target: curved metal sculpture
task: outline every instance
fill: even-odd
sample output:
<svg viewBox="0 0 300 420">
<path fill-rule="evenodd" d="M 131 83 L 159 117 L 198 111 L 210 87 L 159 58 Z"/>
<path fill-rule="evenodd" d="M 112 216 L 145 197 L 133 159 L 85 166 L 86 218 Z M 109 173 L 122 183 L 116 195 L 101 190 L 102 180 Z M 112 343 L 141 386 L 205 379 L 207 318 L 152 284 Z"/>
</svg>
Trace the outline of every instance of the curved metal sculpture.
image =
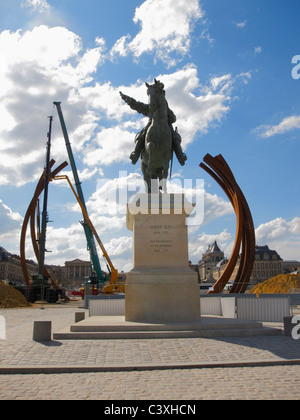
<svg viewBox="0 0 300 420">
<path fill-rule="evenodd" d="M 20 249 L 21 265 L 24 279 L 28 288 L 30 288 L 31 283 L 27 268 L 25 252 L 25 247 L 26 235 L 28 224 L 30 218 L 30 224 L 32 244 L 37 260 L 39 260 L 39 249 L 37 243 L 35 223 L 35 218 L 36 210 L 38 203 L 39 197 L 42 193 L 44 189 L 45 183 L 45 170 L 40 178 L 38 183 L 33 197 L 30 203 L 26 213 L 24 219 L 21 232 Z M 65 162 L 60 165 L 53 171 L 51 171 L 50 178 L 51 180 L 62 170 L 69 164 Z M 44 275 L 50 278 L 50 276 L 48 272 L 45 267 L 44 271 Z M 56 161 L 52 159 L 50 162 L 50 168 L 52 168 Z M 57 286 L 56 283 L 50 279 L 52 285 L 56 290 Z"/>
<path fill-rule="evenodd" d="M 221 187 L 229 199 L 234 209 L 237 219 L 237 225 L 235 241 L 231 256 L 221 277 L 215 282 L 213 289 L 206 294 L 221 293 L 231 277 L 238 260 L 241 249 L 239 269 L 234 282 L 229 293 L 244 293 L 250 280 L 255 257 L 255 234 L 252 216 L 246 200 L 230 168 L 222 155 L 214 157 L 208 154 L 203 159 L 205 163 L 201 163 L 200 167 L 206 171 Z"/>
</svg>

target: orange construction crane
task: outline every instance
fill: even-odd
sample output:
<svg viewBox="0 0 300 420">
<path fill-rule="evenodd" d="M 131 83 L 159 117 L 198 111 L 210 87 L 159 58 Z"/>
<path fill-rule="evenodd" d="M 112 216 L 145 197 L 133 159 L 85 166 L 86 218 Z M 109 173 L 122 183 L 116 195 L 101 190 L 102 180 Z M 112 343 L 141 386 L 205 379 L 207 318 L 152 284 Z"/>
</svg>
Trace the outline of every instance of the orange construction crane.
<svg viewBox="0 0 300 420">
<path fill-rule="evenodd" d="M 89 217 L 85 208 L 74 188 L 68 176 L 64 175 L 59 175 L 54 177 L 54 180 L 66 180 L 68 183 L 81 209 L 85 219 L 93 234 L 100 248 L 103 253 L 103 256 L 106 260 L 109 267 L 110 273 L 110 284 L 103 287 L 103 292 L 106 293 L 125 293 L 125 283 L 119 283 L 118 278 L 118 272 L 113 265 L 109 256 L 95 228 Z"/>
</svg>

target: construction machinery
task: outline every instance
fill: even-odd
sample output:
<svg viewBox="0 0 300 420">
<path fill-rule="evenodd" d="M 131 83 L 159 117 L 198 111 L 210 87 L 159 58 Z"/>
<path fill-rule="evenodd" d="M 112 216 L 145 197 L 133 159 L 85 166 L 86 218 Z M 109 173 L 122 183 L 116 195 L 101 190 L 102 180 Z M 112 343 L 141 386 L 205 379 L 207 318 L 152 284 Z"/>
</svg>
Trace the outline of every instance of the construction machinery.
<svg viewBox="0 0 300 420">
<path fill-rule="evenodd" d="M 44 263 L 46 250 L 45 246 L 46 240 L 46 226 L 49 221 L 47 211 L 48 189 L 49 182 L 63 179 L 67 181 L 74 194 L 81 209 L 84 219 L 81 223 L 84 229 L 87 242 L 87 247 L 90 253 L 91 269 L 91 275 L 87 283 L 91 284 L 94 290 L 98 293 L 125 293 L 125 287 L 124 282 L 118 282 L 118 272 L 113 265 L 97 232 L 88 215 L 81 186 L 65 123 L 61 109 L 60 102 L 53 102 L 57 109 L 75 182 L 76 192 L 70 180 L 66 175 L 58 176 L 58 173 L 68 165 L 67 161 L 63 163 L 54 170 L 51 170 L 56 161 L 50 159 L 51 134 L 53 117 L 50 117 L 45 168 L 38 183 L 33 197 L 30 203 L 24 219 L 21 234 L 20 249 L 22 270 L 26 285 L 26 289 L 22 291 L 30 302 L 44 298 L 49 302 L 56 302 L 60 296 L 64 298 L 64 290 L 59 287 L 51 278 Z M 38 263 L 38 274 L 30 278 L 27 269 L 25 250 L 26 233 L 29 221 L 30 223 L 32 244 Z M 110 275 L 102 272 L 94 238 L 95 238 L 107 262 L 107 267 Z M 42 227 L 40 223 L 39 198 L 44 190 L 44 202 L 42 214 Z"/>
<path fill-rule="evenodd" d="M 91 271 L 90 282 L 93 284 L 97 284 L 99 285 L 104 282 L 106 278 L 103 272 L 102 272 L 95 244 L 93 235 L 83 213 L 83 220 L 81 223 L 83 227 L 85 234 L 87 242 L 87 247 L 89 251 L 90 255 L 91 267 Z M 61 102 L 54 102 L 55 107 L 56 106 L 65 142 L 70 163 L 75 183 L 76 190 L 83 209 L 84 209 L 86 214 L 87 214 L 86 206 L 81 184 L 75 162 L 67 130 L 62 111 L 61 106 Z"/>
<path fill-rule="evenodd" d="M 118 272 L 114 267 L 88 215 L 83 193 L 70 142 L 61 107 L 61 102 L 54 102 L 55 107 L 56 106 L 62 130 L 64 137 L 69 159 L 75 183 L 76 192 L 72 184 L 67 176 L 58 176 L 54 179 L 66 179 L 76 198 L 80 206 L 83 216 L 83 220 L 81 223 L 84 229 L 87 242 L 87 246 L 90 253 L 91 267 L 91 276 L 90 283 L 97 285 L 100 291 L 105 282 L 109 280 L 109 284 L 103 287 L 102 292 L 107 293 L 124 292 L 124 284 L 118 284 Z M 107 267 L 109 271 L 109 276 L 107 277 L 101 269 L 94 238 L 97 240 L 104 257 L 107 262 Z"/>
<path fill-rule="evenodd" d="M 37 185 L 33 198 L 30 203 L 24 219 L 21 234 L 20 246 L 21 264 L 23 274 L 26 285 L 26 288 L 20 288 L 20 290 L 26 297 L 29 302 L 34 302 L 37 300 L 52 302 L 56 302 L 60 297 L 64 297 L 64 290 L 58 287 L 56 283 L 51 279 L 44 263 L 45 259 L 46 229 L 48 221 L 47 205 L 48 199 L 48 186 L 51 178 L 58 174 L 68 164 L 65 162 L 52 172 L 51 169 L 55 162 L 54 160 L 50 160 L 51 136 L 53 117 L 50 116 L 49 130 L 47 136 L 47 145 L 46 162 L 44 170 Z M 36 257 L 38 261 L 38 274 L 30 277 L 27 270 L 27 265 L 25 253 L 25 248 L 26 232 L 29 221 L 30 221 L 32 243 Z M 42 215 L 42 226 L 40 226 L 39 198 L 44 190 L 43 210 Z M 35 221 L 38 225 L 38 235 L 36 235 Z M 37 218 L 34 217 L 37 211 Z"/>
<path fill-rule="evenodd" d="M 102 292 L 107 293 L 112 293 L 116 292 L 123 293 L 125 292 L 125 287 L 123 283 L 119 283 L 118 278 L 118 272 L 113 265 L 107 252 L 95 228 L 88 215 L 85 207 L 81 201 L 72 184 L 68 176 L 64 175 L 58 175 L 54 177 L 54 180 L 66 180 L 68 183 L 78 203 L 79 204 L 85 220 L 85 222 L 88 226 L 91 232 L 94 236 L 100 248 L 103 253 L 103 257 L 107 260 L 108 267 L 110 274 L 110 284 L 104 286 Z"/>
</svg>

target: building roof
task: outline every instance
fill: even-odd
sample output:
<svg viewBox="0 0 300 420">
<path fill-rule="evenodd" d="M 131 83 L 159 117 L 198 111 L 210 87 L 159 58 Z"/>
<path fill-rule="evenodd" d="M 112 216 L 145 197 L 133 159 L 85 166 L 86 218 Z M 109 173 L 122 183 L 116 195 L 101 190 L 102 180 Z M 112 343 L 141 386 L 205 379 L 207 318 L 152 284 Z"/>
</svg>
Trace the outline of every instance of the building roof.
<svg viewBox="0 0 300 420">
<path fill-rule="evenodd" d="M 214 252 L 222 252 L 219 247 L 216 241 L 214 243 L 209 245 L 207 251 L 204 253 L 206 254 Z"/>
<path fill-rule="evenodd" d="M 220 249 L 216 241 L 215 242 L 209 245 L 205 253 L 203 254 L 202 255 L 202 260 L 201 260 L 198 262 L 205 260 L 213 258 L 213 261 L 215 258 L 219 258 L 223 259 L 224 258 L 224 254 Z"/>
<path fill-rule="evenodd" d="M 7 261 L 9 256 L 11 255 L 7 250 L 0 246 L 0 260 L 3 261 Z"/>
<path fill-rule="evenodd" d="M 273 259 L 282 260 L 282 259 L 277 252 L 278 251 L 272 250 L 271 251 L 267 245 L 261 246 L 257 246 L 256 244 L 255 249 L 255 253 L 256 259 L 265 259 L 266 255 L 268 257 L 267 259 Z M 273 257 L 275 256 L 276 258 Z M 257 258 L 258 257 L 260 258 Z"/>
<path fill-rule="evenodd" d="M 84 261 L 79 259 L 75 259 L 70 261 L 65 261 L 65 265 L 70 264 L 90 264 L 90 261 Z"/>
<path fill-rule="evenodd" d="M 210 246 L 210 252 L 221 252 L 221 251 L 216 241 Z"/>
</svg>

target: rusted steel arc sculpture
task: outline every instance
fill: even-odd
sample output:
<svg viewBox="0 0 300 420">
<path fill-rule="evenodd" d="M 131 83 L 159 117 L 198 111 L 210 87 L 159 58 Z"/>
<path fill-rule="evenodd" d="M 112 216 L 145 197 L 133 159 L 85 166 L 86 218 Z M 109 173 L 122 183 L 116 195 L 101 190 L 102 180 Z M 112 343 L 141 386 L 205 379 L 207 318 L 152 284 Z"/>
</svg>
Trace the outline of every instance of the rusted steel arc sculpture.
<svg viewBox="0 0 300 420">
<path fill-rule="evenodd" d="M 34 217 L 35 210 L 37 203 L 39 197 L 43 190 L 44 179 L 44 175 L 45 171 L 44 171 L 40 178 L 38 183 L 33 197 L 26 212 L 23 223 L 21 233 L 20 247 L 21 265 L 23 274 L 27 287 L 30 288 L 30 280 L 29 275 L 27 269 L 25 253 L 25 244 L 27 228 L 29 220 L 32 216 Z M 55 162 L 55 161 L 51 160 L 50 165 L 51 169 Z"/>
<path fill-rule="evenodd" d="M 214 159 L 210 156 L 206 156 L 205 160 L 215 171 L 217 175 L 214 174 L 214 178 L 219 184 L 222 188 L 230 200 L 232 204 L 236 214 L 237 220 L 237 226 L 235 242 L 233 249 L 233 251 L 225 270 L 221 278 L 216 283 L 213 290 L 213 293 L 221 293 L 227 283 L 230 279 L 237 262 L 241 245 L 242 235 L 242 227 L 241 223 L 243 219 L 242 209 L 237 192 L 234 185 L 235 181 L 233 175 L 228 166 L 222 157 L 220 156 Z"/>
<path fill-rule="evenodd" d="M 30 278 L 27 269 L 26 259 L 25 252 L 25 246 L 27 227 L 30 219 L 32 245 L 37 259 L 39 259 L 39 251 L 35 231 L 35 216 L 38 200 L 40 196 L 44 189 L 44 182 L 45 170 L 40 178 L 38 183 L 33 197 L 30 203 L 24 218 L 23 224 L 21 232 L 20 248 L 21 264 L 24 279 L 28 288 L 30 288 Z M 50 178 L 52 179 L 62 170 L 69 164 L 65 161 L 55 169 L 51 174 Z M 52 168 L 56 161 L 52 159 L 50 162 L 50 168 Z M 50 278 L 51 284 L 54 288 L 57 288 L 56 284 Z M 45 268 L 44 273 L 45 276 L 50 277 L 48 272 Z"/>
<path fill-rule="evenodd" d="M 255 235 L 253 222 L 250 210 L 246 200 L 240 188 L 237 183 L 233 174 L 224 158 L 220 155 L 213 157 L 208 154 L 203 159 L 206 164 L 202 163 L 199 165 L 203 169 L 218 183 L 225 193 L 233 206 L 237 219 L 237 225 L 235 241 L 231 256 L 221 277 L 216 282 L 213 287 L 213 290 L 207 293 L 221 293 L 224 288 L 229 281 L 231 277 L 239 257 L 240 249 L 241 251 L 240 262 L 238 272 L 235 280 L 229 293 L 244 293 L 249 282 L 253 267 L 255 256 Z"/>
</svg>

